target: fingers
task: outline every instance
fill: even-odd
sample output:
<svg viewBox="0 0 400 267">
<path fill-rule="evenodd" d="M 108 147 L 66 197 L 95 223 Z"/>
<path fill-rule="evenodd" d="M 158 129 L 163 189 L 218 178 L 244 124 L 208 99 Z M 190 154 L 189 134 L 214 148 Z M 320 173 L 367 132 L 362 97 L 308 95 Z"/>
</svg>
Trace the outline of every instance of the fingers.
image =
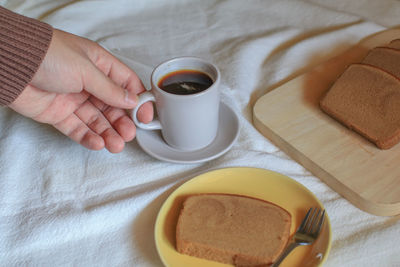
<svg viewBox="0 0 400 267">
<path fill-rule="evenodd" d="M 145 89 L 142 82 L 135 72 L 130 68 L 106 50 L 100 46 L 96 46 L 99 48 L 95 55 L 89 55 L 89 57 L 97 68 L 101 70 L 101 71 L 118 85 L 127 90 L 136 94 L 138 94 L 145 91 Z"/>
<path fill-rule="evenodd" d="M 112 153 L 117 153 L 122 151 L 126 142 L 134 138 L 135 131 L 134 125 L 129 124 L 129 119 L 121 114 L 122 110 L 112 108 L 102 111 L 112 120 L 114 125 L 111 125 L 111 123 L 99 109 L 89 101 L 86 101 L 72 114 L 64 120 L 54 125 L 55 127 L 75 141 L 90 149 L 99 150 L 105 147 L 108 150 Z"/>
<path fill-rule="evenodd" d="M 150 102 L 146 102 L 148 103 L 144 103 L 138 110 L 137 116 L 139 120 L 140 121 L 144 123 L 148 123 L 152 121 L 153 120 L 154 112 L 154 108 L 152 103 Z"/>
<path fill-rule="evenodd" d="M 109 105 L 114 106 L 120 108 L 130 109 L 135 107 L 138 101 L 137 95 L 133 92 L 126 90 L 119 86 L 103 73 L 93 65 L 89 67 L 88 73 L 83 79 L 84 89 L 88 92 Z"/>
<path fill-rule="evenodd" d="M 76 109 L 75 113 L 92 131 L 96 133 L 104 139 L 105 146 L 110 152 L 115 153 L 122 151 L 124 147 L 125 142 L 118 132 L 114 129 L 110 123 L 105 117 L 101 111 L 97 108 L 89 101 L 86 101 L 77 111 Z"/>
<path fill-rule="evenodd" d="M 137 94 L 138 94 L 146 90 L 136 73 L 98 44 L 93 44 L 93 48 L 89 50 L 88 56 L 93 65 L 89 67 L 88 71 L 90 75 L 85 75 L 84 80 L 84 89 L 86 90 L 107 104 L 121 108 L 133 108 L 137 102 Z"/>
<path fill-rule="evenodd" d="M 62 121 L 54 125 L 54 127 L 67 136 L 76 142 L 89 149 L 94 150 L 100 150 L 105 147 L 105 143 L 102 137 L 90 130 L 86 124 L 82 122 L 82 120 L 73 113 Z"/>
<path fill-rule="evenodd" d="M 94 104 L 93 105 L 103 113 L 105 117 L 114 128 L 118 132 L 125 142 L 129 142 L 129 141 L 133 140 L 136 134 L 136 128 L 134 122 L 130 119 L 125 110 L 120 109 L 112 107 L 104 103 L 95 97 L 91 97 L 90 101 Z"/>
<path fill-rule="evenodd" d="M 100 46 L 96 46 L 97 48 L 97 53 L 93 54 L 89 54 L 89 56 L 97 68 L 106 75 L 117 85 L 125 89 L 130 93 L 134 93 L 136 95 L 146 91 L 141 80 L 139 78 L 134 71 L 133 71 L 126 65 Z M 146 103 L 138 110 L 138 119 L 145 123 L 152 121 L 154 113 L 154 109 L 152 103 Z M 124 117 L 121 124 L 115 124 L 115 127 L 120 127 L 120 125 L 128 125 L 129 117 Z M 96 96 L 98 98 L 110 105 L 106 100 L 100 97 Z M 96 107 L 102 109 L 101 105 L 98 101 Z M 126 132 L 132 133 L 133 129 L 129 128 Z"/>
<path fill-rule="evenodd" d="M 111 152 L 117 152 L 122 151 L 125 142 L 132 140 L 135 136 L 136 130 L 134 123 L 126 114 L 125 109 L 131 109 L 135 107 L 138 101 L 137 94 L 146 90 L 136 73 L 96 43 L 55 29 L 51 46 L 38 71 L 28 87 L 34 89 L 26 90 L 11 107 L 21 113 L 38 121 L 51 124 L 75 141 L 90 149 L 98 150 L 105 147 Z M 139 120 L 146 122 L 151 121 L 153 116 L 153 107 L 149 102 L 139 109 Z"/>
</svg>

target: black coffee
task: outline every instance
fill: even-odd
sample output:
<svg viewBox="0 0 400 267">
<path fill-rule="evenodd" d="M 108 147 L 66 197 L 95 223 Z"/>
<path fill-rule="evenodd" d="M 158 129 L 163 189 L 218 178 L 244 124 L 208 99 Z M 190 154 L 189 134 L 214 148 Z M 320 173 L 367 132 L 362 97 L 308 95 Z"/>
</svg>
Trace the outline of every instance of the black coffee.
<svg viewBox="0 0 400 267">
<path fill-rule="evenodd" d="M 202 91 L 208 88 L 213 84 L 213 80 L 206 74 L 202 72 L 194 70 L 180 70 L 168 74 L 163 77 L 158 83 L 158 87 L 167 92 L 172 94 L 183 95 L 194 94 Z"/>
</svg>

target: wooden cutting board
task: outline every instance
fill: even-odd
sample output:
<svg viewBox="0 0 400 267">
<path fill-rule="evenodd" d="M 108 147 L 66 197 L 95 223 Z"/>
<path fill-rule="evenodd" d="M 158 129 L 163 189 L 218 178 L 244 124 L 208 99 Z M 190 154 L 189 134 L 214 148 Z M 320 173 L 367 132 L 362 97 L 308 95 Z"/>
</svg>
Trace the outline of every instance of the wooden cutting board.
<svg viewBox="0 0 400 267">
<path fill-rule="evenodd" d="M 256 128 L 291 157 L 302 165 L 357 207 L 369 213 L 382 216 L 390 216 L 400 214 L 400 143 L 389 150 L 381 150 L 361 136 L 345 127 L 321 111 L 318 103 L 321 97 L 343 71 L 348 64 L 361 61 L 370 48 L 387 44 L 392 40 L 400 37 L 400 29 L 393 29 L 378 33 L 365 39 L 344 53 L 322 64 L 267 93 L 258 99 L 253 108 L 253 121 Z"/>
</svg>

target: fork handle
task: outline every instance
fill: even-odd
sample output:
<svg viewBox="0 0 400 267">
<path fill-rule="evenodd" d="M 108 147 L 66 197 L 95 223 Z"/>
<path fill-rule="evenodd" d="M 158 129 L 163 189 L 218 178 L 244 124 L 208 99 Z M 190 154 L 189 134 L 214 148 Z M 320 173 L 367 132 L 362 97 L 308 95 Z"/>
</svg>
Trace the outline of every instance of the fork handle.
<svg viewBox="0 0 400 267">
<path fill-rule="evenodd" d="M 294 242 L 291 242 L 285 249 L 281 255 L 279 257 L 270 267 L 276 267 L 280 265 L 280 264 L 292 250 L 298 246 L 299 246 L 299 244 Z"/>
</svg>

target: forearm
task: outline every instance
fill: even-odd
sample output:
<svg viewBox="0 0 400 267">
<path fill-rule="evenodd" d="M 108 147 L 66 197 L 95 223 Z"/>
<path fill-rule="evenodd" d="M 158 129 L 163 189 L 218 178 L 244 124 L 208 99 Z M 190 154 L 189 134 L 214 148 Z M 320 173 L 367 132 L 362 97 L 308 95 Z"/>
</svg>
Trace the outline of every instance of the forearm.
<svg viewBox="0 0 400 267">
<path fill-rule="evenodd" d="M 51 26 L 45 23 L 12 12 L 0 6 L 0 105 L 7 105 L 13 102 L 24 89 L 34 76 L 46 54 L 48 48 L 51 41 L 53 30 Z"/>
</svg>

